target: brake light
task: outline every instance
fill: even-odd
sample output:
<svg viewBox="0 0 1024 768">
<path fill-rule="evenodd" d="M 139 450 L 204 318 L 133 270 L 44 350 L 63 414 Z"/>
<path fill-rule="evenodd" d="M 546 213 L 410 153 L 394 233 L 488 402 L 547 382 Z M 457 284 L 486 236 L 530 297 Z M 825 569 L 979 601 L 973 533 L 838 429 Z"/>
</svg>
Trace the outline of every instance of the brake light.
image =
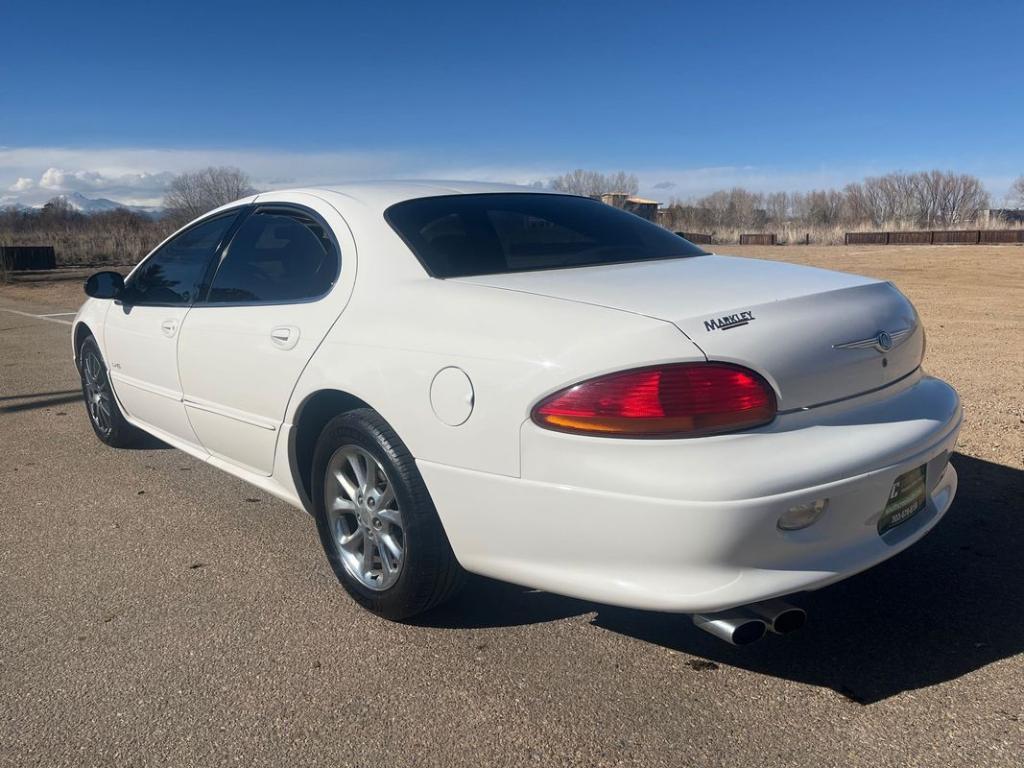
<svg viewBox="0 0 1024 768">
<path fill-rule="evenodd" d="M 585 381 L 545 398 L 532 411 L 532 421 L 543 427 L 567 432 L 626 437 L 692 437 L 747 429 L 769 423 L 777 415 L 774 392 L 764 379 L 749 369 L 727 363 L 681 363 L 624 371 Z"/>
</svg>

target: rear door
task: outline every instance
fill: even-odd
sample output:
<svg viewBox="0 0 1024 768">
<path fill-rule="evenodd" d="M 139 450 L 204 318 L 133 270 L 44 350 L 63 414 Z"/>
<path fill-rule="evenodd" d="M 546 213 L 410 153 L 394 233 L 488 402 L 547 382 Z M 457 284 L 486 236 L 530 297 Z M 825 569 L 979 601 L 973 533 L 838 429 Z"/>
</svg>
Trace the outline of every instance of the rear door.
<svg viewBox="0 0 1024 768">
<path fill-rule="evenodd" d="M 193 444 L 198 442 L 185 414 L 176 357 L 180 331 L 191 305 L 202 291 L 204 281 L 218 248 L 229 235 L 239 211 L 235 210 L 205 219 L 173 237 L 147 258 L 128 278 L 123 296 L 107 312 L 103 334 L 107 362 L 113 388 L 122 406 L 130 416 L 157 431 Z"/>
<path fill-rule="evenodd" d="M 273 472 L 276 443 L 292 391 L 308 361 L 338 317 L 350 290 L 354 256 L 340 245 L 337 230 L 348 231 L 335 209 L 313 196 L 293 193 L 277 197 L 273 203 L 258 203 L 239 227 L 223 252 L 205 300 L 194 306 L 182 327 L 178 358 L 186 414 L 201 444 L 210 453 L 250 471 L 267 476 Z"/>
</svg>

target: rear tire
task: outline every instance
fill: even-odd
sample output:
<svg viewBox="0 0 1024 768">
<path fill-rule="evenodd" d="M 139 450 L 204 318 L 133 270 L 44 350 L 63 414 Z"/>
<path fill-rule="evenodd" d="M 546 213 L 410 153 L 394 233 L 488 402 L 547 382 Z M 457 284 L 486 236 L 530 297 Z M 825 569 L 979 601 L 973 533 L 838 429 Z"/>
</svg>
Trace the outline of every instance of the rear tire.
<svg viewBox="0 0 1024 768">
<path fill-rule="evenodd" d="M 312 469 L 312 496 L 319 535 L 326 555 L 339 581 L 356 602 L 371 612 L 391 620 L 403 620 L 430 609 L 449 599 L 461 584 L 463 572 L 454 555 L 425 484 L 407 448 L 394 431 L 374 410 L 363 408 L 338 416 L 327 424 L 316 443 Z"/>
<path fill-rule="evenodd" d="M 127 422 L 114 396 L 107 369 L 95 338 L 90 335 L 84 340 L 79 349 L 78 364 L 86 407 L 90 423 L 96 435 L 103 443 L 116 448 L 125 448 L 136 444 L 142 436 L 142 432 Z"/>
</svg>

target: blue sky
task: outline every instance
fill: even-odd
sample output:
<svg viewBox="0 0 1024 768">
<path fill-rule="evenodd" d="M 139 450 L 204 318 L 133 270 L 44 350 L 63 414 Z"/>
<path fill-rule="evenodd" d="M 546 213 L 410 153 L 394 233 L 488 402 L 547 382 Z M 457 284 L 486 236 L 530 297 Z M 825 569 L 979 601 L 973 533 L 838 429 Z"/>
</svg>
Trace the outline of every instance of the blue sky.
<svg viewBox="0 0 1024 768">
<path fill-rule="evenodd" d="M 155 202 L 171 173 L 208 164 L 238 164 L 265 187 L 371 177 L 469 177 L 529 182 L 578 167 L 636 172 L 650 195 L 685 197 L 738 183 L 765 190 L 834 186 L 870 174 L 937 167 L 977 173 L 998 200 L 1024 168 L 1024 61 L 1019 36 L 1024 20 L 1022 0 L 966 2 L 570 2 L 260 2 L 1 2 L 5 33 L 0 62 L 0 201 L 36 201 L 65 190 L 135 202 Z"/>
</svg>

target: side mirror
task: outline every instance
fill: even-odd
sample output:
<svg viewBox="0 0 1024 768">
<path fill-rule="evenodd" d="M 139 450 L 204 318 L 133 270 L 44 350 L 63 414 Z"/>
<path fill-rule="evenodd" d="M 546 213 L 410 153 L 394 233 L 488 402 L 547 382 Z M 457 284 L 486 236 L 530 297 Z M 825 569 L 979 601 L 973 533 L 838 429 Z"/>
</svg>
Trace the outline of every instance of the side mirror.
<svg viewBox="0 0 1024 768">
<path fill-rule="evenodd" d="M 92 298 L 103 299 L 117 299 L 121 297 L 125 287 L 123 276 L 117 272 L 109 271 L 103 271 L 92 274 L 87 280 L 84 287 L 85 293 Z"/>
</svg>

